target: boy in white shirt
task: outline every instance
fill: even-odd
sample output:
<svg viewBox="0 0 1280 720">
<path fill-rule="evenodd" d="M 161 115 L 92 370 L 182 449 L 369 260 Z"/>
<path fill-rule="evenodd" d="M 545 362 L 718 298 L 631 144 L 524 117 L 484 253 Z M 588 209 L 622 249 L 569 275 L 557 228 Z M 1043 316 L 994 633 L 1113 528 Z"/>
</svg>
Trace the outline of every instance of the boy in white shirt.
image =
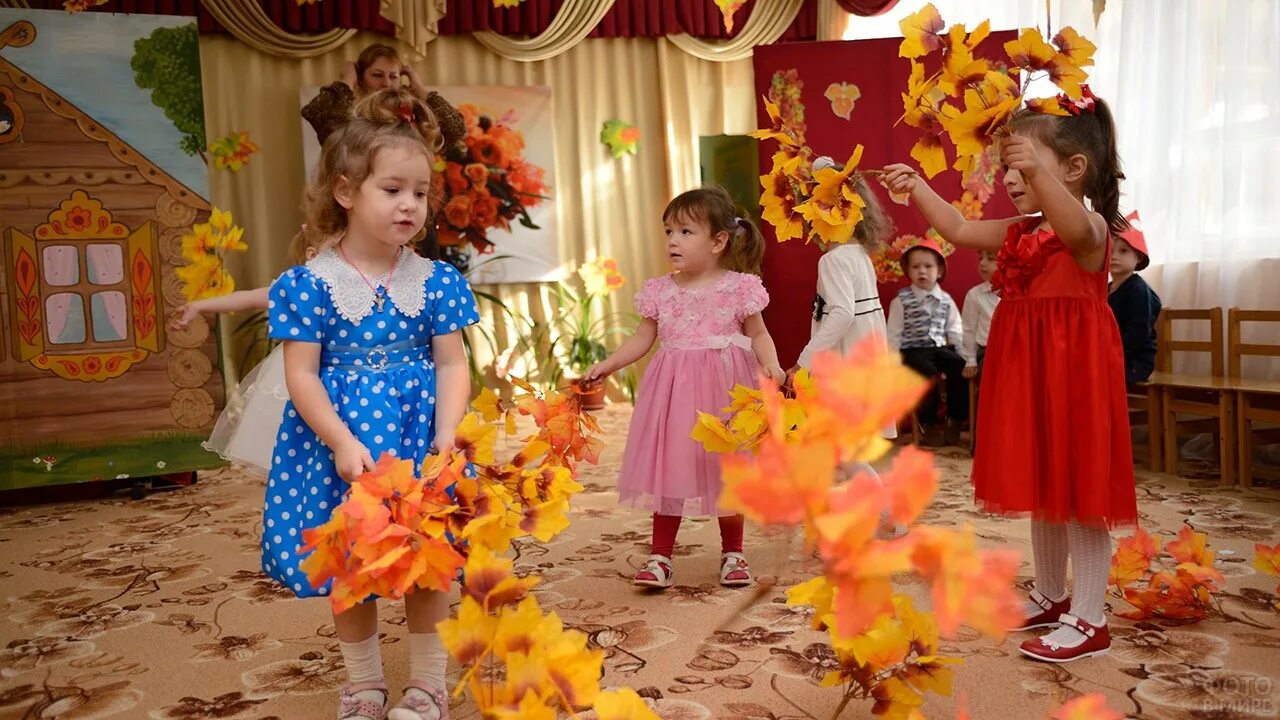
<svg viewBox="0 0 1280 720">
<path fill-rule="evenodd" d="M 940 248 L 931 240 L 923 240 L 906 251 L 901 261 L 904 273 L 911 283 L 902 289 L 891 303 L 887 321 L 889 344 L 901 352 L 905 364 L 929 379 L 940 373 L 944 375 L 947 391 L 947 424 L 942 428 L 938 427 L 937 416 L 939 389 L 934 387 L 917 405 L 916 416 L 925 432 L 924 445 L 933 447 L 959 444 L 961 426 L 968 414 L 968 387 L 964 376 L 965 360 L 955 349 L 962 345 L 964 334 L 962 318 L 955 302 L 938 284 L 945 277 L 946 263 Z"/>
<path fill-rule="evenodd" d="M 992 251 L 980 251 L 978 269 L 983 282 L 975 286 L 967 293 L 962 314 L 964 333 L 961 353 L 965 360 L 964 378 L 971 379 L 980 377 L 992 317 L 999 300 L 999 295 L 992 289 L 991 278 L 996 268 L 996 253 Z"/>
</svg>

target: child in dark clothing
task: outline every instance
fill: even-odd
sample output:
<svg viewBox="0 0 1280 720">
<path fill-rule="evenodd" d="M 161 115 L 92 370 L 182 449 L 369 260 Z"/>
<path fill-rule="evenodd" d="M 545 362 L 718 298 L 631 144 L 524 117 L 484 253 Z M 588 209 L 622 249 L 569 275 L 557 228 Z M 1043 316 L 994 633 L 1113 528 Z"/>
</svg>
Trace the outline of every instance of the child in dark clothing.
<svg viewBox="0 0 1280 720">
<path fill-rule="evenodd" d="M 1135 211 L 1127 217 L 1129 229 L 1115 237 L 1110 262 L 1111 281 L 1108 302 L 1119 327 L 1124 353 L 1126 384 L 1132 390 L 1136 384 L 1147 381 L 1154 369 L 1156 350 L 1156 323 L 1162 308 L 1159 297 L 1137 273 L 1149 266 L 1149 254 L 1138 215 Z"/>
</svg>

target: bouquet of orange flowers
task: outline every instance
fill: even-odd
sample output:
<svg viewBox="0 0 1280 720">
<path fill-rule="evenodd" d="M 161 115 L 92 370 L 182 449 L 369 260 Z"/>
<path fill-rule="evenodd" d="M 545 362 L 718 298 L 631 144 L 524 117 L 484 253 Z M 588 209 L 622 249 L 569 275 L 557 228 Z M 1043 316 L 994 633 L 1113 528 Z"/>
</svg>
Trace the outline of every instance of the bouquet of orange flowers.
<svg viewBox="0 0 1280 720">
<path fill-rule="evenodd" d="M 498 118 L 485 114 L 473 104 L 459 104 L 458 109 L 464 118 L 467 130 L 463 140 L 454 147 L 446 148 L 435 169 L 443 176 L 443 210 L 437 217 L 440 245 L 459 246 L 469 243 L 480 252 L 492 251 L 494 244 L 488 233 L 494 229 L 510 230 L 512 220 L 529 229 L 539 229 L 527 212 L 546 198 L 545 170 L 523 158 L 525 141 L 522 133 L 514 127 L 514 114 L 509 112 Z"/>
</svg>

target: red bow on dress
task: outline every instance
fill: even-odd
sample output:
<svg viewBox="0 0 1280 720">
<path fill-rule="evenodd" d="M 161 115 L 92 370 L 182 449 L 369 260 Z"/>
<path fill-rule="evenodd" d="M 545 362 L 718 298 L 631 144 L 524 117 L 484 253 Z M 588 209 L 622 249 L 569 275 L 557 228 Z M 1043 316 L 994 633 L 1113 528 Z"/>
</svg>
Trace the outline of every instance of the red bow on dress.
<svg viewBox="0 0 1280 720">
<path fill-rule="evenodd" d="M 1095 112 L 1097 97 L 1093 93 L 1087 84 L 1082 84 L 1081 87 L 1082 94 L 1080 99 L 1071 99 L 1065 93 L 1059 94 L 1056 98 L 1060 106 L 1070 114 L 1077 117 L 1081 112 Z"/>
</svg>

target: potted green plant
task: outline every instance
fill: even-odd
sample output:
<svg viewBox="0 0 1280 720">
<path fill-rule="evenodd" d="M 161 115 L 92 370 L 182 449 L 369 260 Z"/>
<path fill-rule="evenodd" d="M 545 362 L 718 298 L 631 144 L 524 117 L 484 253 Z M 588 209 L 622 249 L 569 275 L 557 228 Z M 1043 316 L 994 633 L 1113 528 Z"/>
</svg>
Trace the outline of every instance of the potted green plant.
<svg viewBox="0 0 1280 720">
<path fill-rule="evenodd" d="M 499 359 L 498 364 L 506 374 L 529 375 L 518 368 L 536 368 L 537 378 L 551 386 L 577 383 L 591 366 L 607 358 L 610 352 L 609 339 L 632 330 L 635 314 L 618 312 L 595 312 L 596 304 L 625 284 L 625 277 L 618 271 L 616 261 L 610 258 L 600 258 L 579 267 L 576 274 L 580 284 L 577 288 L 564 280 L 552 286 L 557 300 L 555 313 L 547 321 L 528 321 L 528 328 Z M 582 399 L 584 409 L 601 409 L 604 405 L 605 386 L 602 382 L 585 394 Z"/>
</svg>

